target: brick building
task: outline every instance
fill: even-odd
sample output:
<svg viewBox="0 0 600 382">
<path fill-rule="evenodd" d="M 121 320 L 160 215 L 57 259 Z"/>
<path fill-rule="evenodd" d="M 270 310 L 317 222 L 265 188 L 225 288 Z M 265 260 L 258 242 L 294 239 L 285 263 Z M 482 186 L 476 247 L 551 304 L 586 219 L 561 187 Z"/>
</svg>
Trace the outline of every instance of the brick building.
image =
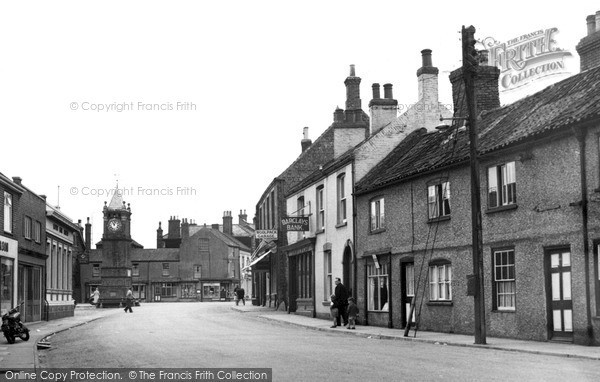
<svg viewBox="0 0 600 382">
<path fill-rule="evenodd" d="M 291 232 L 287 234 L 288 245 L 284 250 L 290 260 L 290 311 L 321 317 L 329 316 L 329 298 L 334 288 L 334 279 L 339 276 L 352 296 L 359 286 L 356 282 L 354 186 L 366 173 L 382 159 L 418 125 L 432 130 L 438 125 L 440 116 L 451 117 L 452 113 L 438 102 L 438 69 L 432 66 L 431 50 L 425 48 L 422 52 L 423 66 L 417 70 L 418 101 L 401 115 L 397 116 L 397 102 L 393 97 L 391 84 L 384 84 L 384 98 L 381 97 L 379 84 L 373 84 L 373 97 L 369 103 L 370 123 L 358 123 L 343 117 L 339 109 L 334 115 L 333 127 L 335 134 L 333 144 L 334 159 L 317 168 L 289 191 L 287 195 L 287 211 L 297 211 L 293 216 L 308 216 L 310 220 L 310 230 L 305 232 Z M 346 82 L 348 96 L 347 107 L 360 108 L 359 79 L 352 74 Z M 345 134 L 349 129 L 352 134 Z"/>
<path fill-rule="evenodd" d="M 104 206 L 104 234 L 96 249 L 87 252 L 87 256 L 80 266 L 81 284 L 86 296 L 90 296 L 95 288 L 99 288 L 101 302 L 105 305 L 117 305 L 121 303 L 127 289 L 131 287 L 135 297 L 145 302 L 229 300 L 232 296 L 233 289 L 242 282 L 241 277 L 242 259 L 248 263 L 251 249 L 234 237 L 234 226 L 242 225 L 243 229 L 236 226 L 235 231 L 243 240 L 247 236 L 251 236 L 252 226 L 246 223 L 244 214 L 242 224 L 235 225 L 231 221 L 231 212 L 226 210 L 222 232 L 218 223 L 209 227 L 196 225 L 186 219 L 182 221 L 175 217 L 170 217 L 168 233 L 164 236 L 161 223 L 157 231 L 157 249 L 145 249 L 131 237 L 131 207 L 125 204 L 117 187 L 109 204 Z M 86 223 L 86 235 L 90 230 Z"/>
<path fill-rule="evenodd" d="M 477 79 L 479 142 L 483 231 L 485 320 L 488 335 L 533 340 L 559 340 L 585 344 L 599 344 L 600 289 L 598 263 L 600 196 L 600 113 L 597 87 L 600 82 L 600 68 L 595 47 L 600 39 L 600 23 L 578 45 L 582 65 L 580 73 L 510 105 L 500 107 L 497 92 L 498 70 L 493 67 L 480 66 Z M 406 326 L 411 302 L 415 307 L 414 319 L 419 329 L 461 333 L 474 333 L 473 299 L 467 295 L 467 276 L 472 273 L 469 147 L 466 129 L 458 124 L 449 129 L 435 132 L 416 130 L 397 146 L 391 154 L 360 181 L 356 187 L 357 220 L 358 296 L 366 324 L 402 328 Z M 459 69 L 450 75 L 456 112 L 465 116 L 461 92 L 462 74 Z M 379 213 L 372 209 L 376 200 L 385 201 L 385 224 L 374 228 L 373 221 Z"/>
</svg>

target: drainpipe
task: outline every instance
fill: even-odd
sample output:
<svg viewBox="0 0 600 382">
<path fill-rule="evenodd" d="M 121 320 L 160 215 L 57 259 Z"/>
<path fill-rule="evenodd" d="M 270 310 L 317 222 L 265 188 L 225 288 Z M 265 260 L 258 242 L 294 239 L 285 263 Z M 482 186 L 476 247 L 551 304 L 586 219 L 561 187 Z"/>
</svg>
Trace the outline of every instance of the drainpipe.
<svg viewBox="0 0 600 382">
<path fill-rule="evenodd" d="M 591 316 L 590 297 L 590 284 L 589 249 L 588 222 L 588 209 L 587 186 L 586 161 L 585 156 L 586 146 L 587 126 L 578 126 L 573 128 L 573 131 L 579 143 L 580 159 L 581 187 L 581 199 L 580 203 L 582 212 L 582 224 L 583 244 L 584 258 L 585 280 L 586 306 L 586 314 L 587 322 L 586 333 L 588 345 L 591 345 L 593 341 L 593 329 Z"/>
</svg>

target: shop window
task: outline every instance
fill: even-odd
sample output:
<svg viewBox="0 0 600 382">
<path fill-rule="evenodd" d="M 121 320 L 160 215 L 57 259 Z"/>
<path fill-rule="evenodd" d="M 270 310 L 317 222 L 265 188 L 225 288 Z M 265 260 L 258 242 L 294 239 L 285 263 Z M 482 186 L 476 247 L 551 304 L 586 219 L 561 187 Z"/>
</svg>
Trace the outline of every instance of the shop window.
<svg viewBox="0 0 600 382">
<path fill-rule="evenodd" d="M 388 264 L 378 264 L 368 264 L 367 267 L 368 289 L 368 310 L 373 311 L 389 311 L 388 300 L 389 283 L 388 270 Z"/>
</svg>

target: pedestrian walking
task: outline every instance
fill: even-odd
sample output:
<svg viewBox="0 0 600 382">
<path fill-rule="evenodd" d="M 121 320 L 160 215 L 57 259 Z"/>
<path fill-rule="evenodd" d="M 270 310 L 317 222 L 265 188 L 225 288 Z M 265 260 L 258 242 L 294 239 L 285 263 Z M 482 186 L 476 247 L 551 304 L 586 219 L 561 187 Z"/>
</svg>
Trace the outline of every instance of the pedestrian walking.
<svg viewBox="0 0 600 382">
<path fill-rule="evenodd" d="M 348 301 L 348 306 L 347 310 L 348 318 L 348 325 L 347 329 L 355 329 L 356 316 L 357 318 L 359 311 L 359 309 L 354 298 L 349 296 Z"/>
<path fill-rule="evenodd" d="M 348 325 L 347 303 L 348 297 L 348 292 L 346 287 L 341 283 L 341 280 L 338 276 L 335 280 L 336 287 L 335 288 L 335 297 L 337 306 L 339 310 L 337 321 L 337 325 L 340 326 L 342 319 L 344 326 Z"/>
<path fill-rule="evenodd" d="M 93 293 L 90 295 L 91 301 L 92 304 L 97 306 L 99 301 L 100 295 L 99 289 L 96 287 Z"/>
<path fill-rule="evenodd" d="M 339 309 L 337 304 L 336 303 L 336 297 L 333 293 L 330 297 L 331 302 L 330 303 L 330 313 L 333 323 L 334 324 L 330 327 L 335 329 L 338 325 L 339 313 Z"/>
<path fill-rule="evenodd" d="M 132 313 L 132 306 L 134 298 L 131 289 L 128 289 L 125 300 L 125 302 L 126 306 L 124 310 L 126 314 L 129 310 L 129 312 Z"/>
<path fill-rule="evenodd" d="M 235 292 L 236 294 L 236 305 L 238 305 L 240 301 L 242 302 L 245 307 L 245 290 L 242 288 L 237 288 Z"/>
</svg>

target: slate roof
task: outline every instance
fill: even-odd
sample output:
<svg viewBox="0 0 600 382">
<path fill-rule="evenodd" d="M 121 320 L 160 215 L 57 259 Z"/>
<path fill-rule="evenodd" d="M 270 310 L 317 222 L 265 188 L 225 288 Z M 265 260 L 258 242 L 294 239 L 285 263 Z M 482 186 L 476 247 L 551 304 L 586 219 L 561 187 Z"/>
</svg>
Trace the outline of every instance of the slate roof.
<svg viewBox="0 0 600 382">
<path fill-rule="evenodd" d="M 509 146 L 518 144 L 564 128 L 569 128 L 574 124 L 600 118 L 600 66 L 578 74 L 548 87 L 515 103 L 482 113 L 478 121 L 479 133 L 479 153 L 483 154 Z M 427 133 L 422 128 L 410 134 L 382 161 L 376 166 L 356 185 L 355 192 L 361 194 L 378 189 L 418 174 L 434 170 L 454 164 L 467 161 L 469 157 L 469 144 L 467 131 L 463 128 Z"/>
<path fill-rule="evenodd" d="M 200 230 L 198 230 L 193 234 L 195 235 L 202 231 L 207 230 L 222 241 L 229 246 L 238 247 L 242 250 L 249 252 L 252 250 L 244 244 L 233 237 L 211 227 L 204 227 L 202 226 Z M 190 235 L 190 237 L 192 236 L 194 235 Z"/>
</svg>

